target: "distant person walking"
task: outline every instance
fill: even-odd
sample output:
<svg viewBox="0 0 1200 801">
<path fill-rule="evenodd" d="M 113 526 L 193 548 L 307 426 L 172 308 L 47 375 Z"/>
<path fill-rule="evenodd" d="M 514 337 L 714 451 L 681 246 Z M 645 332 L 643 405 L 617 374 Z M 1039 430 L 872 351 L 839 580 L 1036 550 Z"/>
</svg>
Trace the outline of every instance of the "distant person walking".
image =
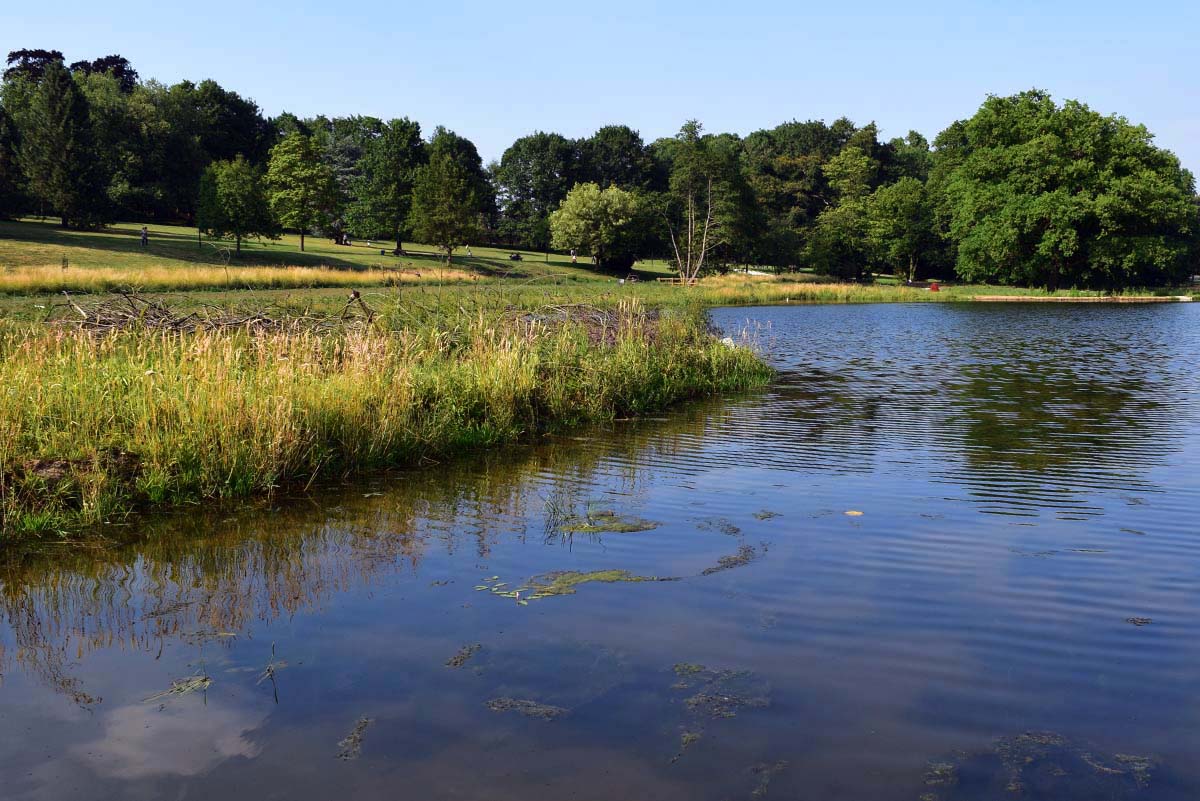
<svg viewBox="0 0 1200 801">
<path fill-rule="evenodd" d="M 470 245 L 466 246 L 466 254 L 469 258 L 473 256 L 471 249 Z"/>
<path fill-rule="evenodd" d="M 577 261 L 577 255 L 575 249 L 571 249 L 570 253 L 571 259 L 571 263 L 576 265 Z"/>
<path fill-rule="evenodd" d="M 148 247 L 148 229 L 145 225 L 141 227 L 140 238 L 140 243 L 143 248 Z"/>
</svg>

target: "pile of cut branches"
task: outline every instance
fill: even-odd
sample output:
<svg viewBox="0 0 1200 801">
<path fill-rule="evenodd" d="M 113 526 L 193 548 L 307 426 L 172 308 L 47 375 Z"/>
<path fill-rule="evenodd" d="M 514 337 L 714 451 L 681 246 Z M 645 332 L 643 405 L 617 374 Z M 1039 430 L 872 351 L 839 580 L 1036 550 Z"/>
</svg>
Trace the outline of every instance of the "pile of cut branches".
<svg viewBox="0 0 1200 801">
<path fill-rule="evenodd" d="M 48 323 L 102 334 L 133 330 L 141 330 L 189 333 L 198 331 L 241 330 L 253 333 L 304 330 L 343 330 L 348 327 L 366 325 L 374 319 L 375 313 L 365 304 L 358 291 L 353 290 L 339 317 L 289 314 L 273 315 L 264 310 L 240 311 L 206 304 L 188 314 L 179 314 L 160 300 L 130 293 L 118 293 L 117 297 L 83 306 L 64 290 L 65 303 L 52 304 L 46 319 Z"/>
<path fill-rule="evenodd" d="M 656 338 L 660 313 L 658 309 L 633 308 L 604 308 L 582 303 L 547 305 L 534 312 L 522 312 L 515 316 L 518 321 L 527 325 L 543 325 L 551 328 L 570 324 L 581 325 L 593 344 L 611 346 L 615 344 L 622 329 L 636 331 L 650 341 Z"/>
</svg>

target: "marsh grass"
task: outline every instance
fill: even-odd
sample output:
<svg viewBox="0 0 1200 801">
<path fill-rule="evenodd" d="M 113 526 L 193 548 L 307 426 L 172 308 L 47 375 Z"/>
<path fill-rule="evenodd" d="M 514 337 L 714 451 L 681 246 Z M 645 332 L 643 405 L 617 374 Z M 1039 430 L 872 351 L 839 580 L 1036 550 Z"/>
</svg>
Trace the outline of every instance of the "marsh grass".
<svg viewBox="0 0 1200 801">
<path fill-rule="evenodd" d="M 383 324 L 331 334 L 301 330 L 267 333 L 125 331 L 101 337 L 66 328 L 0 324 L 0 529 L 6 536 L 54 532 L 118 519 L 139 507 L 268 493 L 281 486 L 369 468 L 409 464 L 428 458 L 489 446 L 565 426 L 650 412 L 687 398 L 749 387 L 766 382 L 771 372 L 747 349 L 726 347 L 706 333 L 702 317 L 682 312 L 651 320 L 640 303 L 626 299 L 610 317 L 614 335 L 597 343 L 584 326 L 532 322 L 503 309 L 434 308 L 425 324 L 391 328 Z"/>
</svg>

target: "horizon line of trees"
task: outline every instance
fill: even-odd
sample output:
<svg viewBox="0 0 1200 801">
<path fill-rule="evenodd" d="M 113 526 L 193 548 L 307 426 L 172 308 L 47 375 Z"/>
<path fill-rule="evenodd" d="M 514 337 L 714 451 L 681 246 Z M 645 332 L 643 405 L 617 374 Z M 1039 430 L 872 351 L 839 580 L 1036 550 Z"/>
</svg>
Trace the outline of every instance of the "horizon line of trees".
<svg viewBox="0 0 1200 801">
<path fill-rule="evenodd" d="M 955 275 L 963 280 L 1031 286 L 1113 289 L 1179 283 L 1192 275 L 1200 248 L 1200 211 L 1194 178 L 1172 153 L 1154 145 L 1150 131 L 1121 117 L 1101 115 L 1079 101 L 1056 102 L 1042 90 L 988 97 L 971 117 L 952 124 L 931 142 L 917 132 L 883 142 L 874 123 L 792 121 L 747 135 L 706 133 L 698 121 L 685 122 L 677 135 L 647 143 L 628 125 L 609 125 L 580 140 L 540 131 L 517 139 L 497 161 L 485 166 L 473 142 L 441 126 L 427 138 L 409 118 L 265 116 L 255 103 L 209 80 L 168 85 L 141 77 L 119 54 L 67 64 L 59 50 L 20 50 L 9 53 L 0 91 L 0 217 L 55 214 L 65 226 L 98 227 L 117 220 L 183 222 L 234 241 L 276 236 L 284 229 L 306 234 L 388 241 L 420 240 L 450 257 L 457 245 L 484 243 L 535 250 L 578 250 L 608 271 L 627 271 L 639 257 L 668 257 L 685 279 L 743 264 L 787 270 L 803 267 L 846 280 L 865 281 L 884 271 L 906 280 Z"/>
</svg>

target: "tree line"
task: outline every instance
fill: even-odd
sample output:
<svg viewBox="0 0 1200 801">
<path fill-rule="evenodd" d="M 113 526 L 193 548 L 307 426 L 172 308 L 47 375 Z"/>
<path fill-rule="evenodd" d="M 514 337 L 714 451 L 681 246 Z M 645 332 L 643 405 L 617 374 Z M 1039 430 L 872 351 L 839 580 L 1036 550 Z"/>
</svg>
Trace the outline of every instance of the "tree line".
<svg viewBox="0 0 1200 801">
<path fill-rule="evenodd" d="M 781 270 L 801 268 L 860 282 L 886 271 L 911 282 L 931 275 L 1020 286 L 1111 288 L 1173 284 L 1190 276 L 1200 251 L 1200 214 L 1193 177 L 1144 127 L 1035 90 L 985 100 L 977 111 L 929 140 L 917 132 L 884 141 L 873 123 L 793 121 L 744 136 L 706 132 L 696 120 L 684 123 L 677 135 L 647 143 L 628 125 L 609 125 L 580 140 L 540 131 L 516 140 L 497 162 L 485 165 L 472 141 L 440 126 L 427 138 L 414 120 L 368 117 L 266 117 L 255 103 L 209 80 L 165 85 L 141 76 L 118 54 L 68 64 L 59 51 L 22 50 L 9 53 L 0 91 L 0 216 L 55 215 L 67 226 L 96 227 L 117 220 L 184 222 L 233 240 L 276 236 L 283 228 L 305 234 L 387 241 L 399 252 L 408 238 L 436 247 L 447 256 L 466 243 L 488 243 L 531 250 L 575 250 L 593 257 L 600 268 L 620 272 L 648 255 L 669 258 L 685 278 L 744 264 Z"/>
</svg>

